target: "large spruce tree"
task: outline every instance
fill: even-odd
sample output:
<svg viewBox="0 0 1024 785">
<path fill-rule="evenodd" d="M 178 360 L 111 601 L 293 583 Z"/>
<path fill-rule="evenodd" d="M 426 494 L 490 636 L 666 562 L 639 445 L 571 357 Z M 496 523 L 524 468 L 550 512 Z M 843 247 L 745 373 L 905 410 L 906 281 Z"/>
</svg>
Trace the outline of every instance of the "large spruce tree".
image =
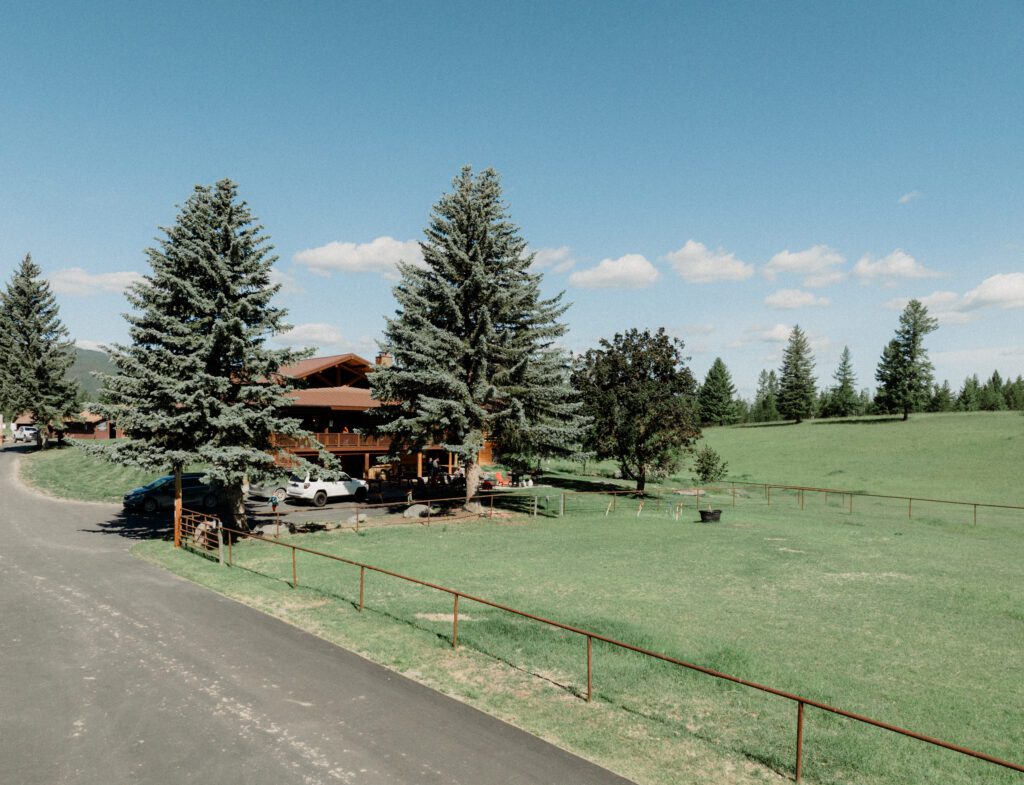
<svg viewBox="0 0 1024 785">
<path fill-rule="evenodd" d="M 665 476 L 678 469 L 684 457 L 700 434 L 696 382 L 682 352 L 684 343 L 669 336 L 663 328 L 654 333 L 632 329 L 609 340 L 602 339 L 596 349 L 589 350 L 576 361 L 572 379 L 585 404 L 585 412 L 592 420 L 585 446 L 600 458 L 610 458 L 616 461 L 624 478 L 635 480 L 637 491 L 643 491 L 649 478 Z"/>
<path fill-rule="evenodd" d="M 45 442 L 51 435 L 63 432 L 65 418 L 77 415 L 78 384 L 66 374 L 74 361 L 74 349 L 66 328 L 60 320 L 57 303 L 47 281 L 42 278 L 40 269 L 27 254 L 4 291 L 0 292 L 0 333 L 0 367 L 0 408 L 15 416 L 23 412 L 31 412 Z"/>
<path fill-rule="evenodd" d="M 901 412 L 905 421 L 911 412 L 923 409 L 928 402 L 933 381 L 933 368 L 923 344 L 925 336 L 937 329 L 938 321 L 928 315 L 927 308 L 919 300 L 913 299 L 906 306 L 901 314 L 895 337 L 885 347 L 876 372 L 876 379 L 880 384 L 876 397 L 877 407 L 884 412 Z"/>
<path fill-rule="evenodd" d="M 798 425 L 803 419 L 812 415 L 816 396 L 814 374 L 814 360 L 807 337 L 799 325 L 795 325 L 791 332 L 786 349 L 783 354 L 783 362 L 780 372 L 780 385 L 778 407 L 781 416 L 786 419 L 794 419 Z"/>
<path fill-rule="evenodd" d="M 532 258 L 518 228 L 510 221 L 497 174 L 491 168 L 476 174 L 466 166 L 453 181 L 452 190 L 435 205 L 421 245 L 425 266 L 399 265 L 401 279 L 393 290 L 399 308 L 387 322 L 381 348 L 393 356 L 392 365 L 378 367 L 369 377 L 374 398 L 385 403 L 377 411 L 376 433 L 392 437 L 392 452 L 414 451 L 432 443 L 458 454 L 466 466 L 467 501 L 476 494 L 480 478 L 478 455 L 486 438 L 491 440 L 499 457 L 573 455 L 582 436 L 581 408 L 567 382 L 567 359 L 554 343 L 567 329 L 558 320 L 567 308 L 561 294 L 548 300 L 540 297 L 540 275 L 529 272 Z"/>
<path fill-rule="evenodd" d="M 221 180 L 212 187 L 196 186 L 171 228 L 165 228 L 157 246 L 146 250 L 151 272 L 129 290 L 128 298 L 135 311 L 127 315 L 131 344 L 112 346 L 110 358 L 118 372 L 104 377 L 104 403 L 98 408 L 131 438 L 93 446 L 115 461 L 155 470 L 172 470 L 177 476 L 188 463 L 203 462 L 210 477 L 224 485 L 234 525 L 245 526 L 241 485 L 246 478 L 258 480 L 277 472 L 271 434 L 303 435 L 297 421 L 280 416 L 280 410 L 290 402 L 285 394 L 291 389 L 277 372 L 303 355 L 287 349 L 271 350 L 266 345 L 267 338 L 286 329 L 285 312 L 270 303 L 279 286 L 270 282 L 270 269 L 275 260 L 269 240 L 230 180 Z"/>
<path fill-rule="evenodd" d="M 729 425 L 737 420 L 736 390 L 727 367 L 720 357 L 716 357 L 701 386 L 698 395 L 701 426 L 714 425 Z"/>
</svg>

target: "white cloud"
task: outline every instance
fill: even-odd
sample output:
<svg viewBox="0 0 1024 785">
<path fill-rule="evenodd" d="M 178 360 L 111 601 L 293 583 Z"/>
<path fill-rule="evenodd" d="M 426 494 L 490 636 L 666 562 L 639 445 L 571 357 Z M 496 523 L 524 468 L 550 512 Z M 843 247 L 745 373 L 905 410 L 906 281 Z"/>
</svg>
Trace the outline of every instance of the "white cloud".
<svg viewBox="0 0 1024 785">
<path fill-rule="evenodd" d="M 911 191 L 900 196 L 897 204 L 904 205 L 922 198 L 923 194 L 918 191 Z"/>
<path fill-rule="evenodd" d="M 616 259 L 604 259 L 595 267 L 573 273 L 569 279 L 570 284 L 584 288 L 644 288 L 654 283 L 659 278 L 659 271 L 641 254 L 628 254 Z"/>
<path fill-rule="evenodd" d="M 830 302 L 829 298 L 817 297 L 813 293 L 795 289 L 783 289 L 772 293 L 765 298 L 764 303 L 772 308 L 781 310 L 792 309 L 814 306 L 828 306 Z"/>
<path fill-rule="evenodd" d="M 387 236 L 381 236 L 367 243 L 332 242 L 322 246 L 301 251 L 294 255 L 294 261 L 316 273 L 327 276 L 334 272 L 376 272 L 388 277 L 395 277 L 398 262 L 403 261 L 418 266 L 424 265 L 421 249 L 417 241 L 411 240 L 403 242 Z"/>
<path fill-rule="evenodd" d="M 888 286 L 894 285 L 896 279 L 917 279 L 938 277 L 943 274 L 927 268 L 903 250 L 897 249 L 888 255 L 880 259 L 875 259 L 870 255 L 865 255 L 854 265 L 853 274 L 865 283 L 876 279 Z"/>
<path fill-rule="evenodd" d="M 765 266 L 763 273 L 770 280 L 775 280 L 775 276 L 780 273 L 790 273 L 804 276 L 803 285 L 812 288 L 820 288 L 837 283 L 845 279 L 847 274 L 839 268 L 846 260 L 840 253 L 826 245 L 816 245 L 801 251 L 793 252 L 785 250 L 774 255 Z"/>
<path fill-rule="evenodd" d="M 741 348 L 752 343 L 760 343 L 773 344 L 779 347 L 788 342 L 794 325 L 778 323 L 768 327 L 755 325 L 746 329 L 743 336 L 730 344 L 730 348 Z M 825 336 L 804 331 L 813 352 L 823 351 L 831 345 L 831 341 Z M 775 357 L 778 353 L 772 353 L 769 357 Z"/>
<path fill-rule="evenodd" d="M 575 265 L 576 261 L 571 255 L 571 249 L 567 245 L 555 248 L 540 248 L 535 251 L 535 256 L 531 268 L 535 272 L 545 271 L 549 270 L 554 273 L 562 273 L 567 271 Z"/>
<path fill-rule="evenodd" d="M 271 284 L 281 284 L 280 292 L 286 294 L 303 294 L 305 290 L 293 275 L 275 267 L 270 270 L 269 276 Z"/>
<path fill-rule="evenodd" d="M 345 343 L 344 337 L 339 329 L 332 325 L 324 323 L 308 323 L 295 326 L 287 332 L 274 336 L 272 340 L 280 345 L 293 346 L 338 347 Z"/>
<path fill-rule="evenodd" d="M 1019 308 L 1024 308 L 1024 273 L 1009 273 L 995 275 L 985 279 L 979 286 L 964 295 L 962 309 L 971 310 L 988 306 L 996 306 L 1004 309 Z"/>
<path fill-rule="evenodd" d="M 688 282 L 697 283 L 705 283 L 719 281 L 739 281 L 750 277 L 754 272 L 754 266 L 737 259 L 734 255 L 720 248 L 716 251 L 711 251 L 701 243 L 690 239 L 679 249 L 666 255 L 664 259 L 671 263 L 678 275 Z"/>
<path fill-rule="evenodd" d="M 677 332 L 680 338 L 689 335 L 699 335 L 704 336 L 709 335 L 715 330 L 714 325 L 707 323 L 695 324 L 684 324 Z"/>
<path fill-rule="evenodd" d="M 87 296 L 99 293 L 122 293 L 128 286 L 143 279 L 142 274 L 132 271 L 127 271 L 104 273 L 90 273 L 79 267 L 60 269 L 49 277 L 51 288 L 57 293 L 74 296 Z"/>
</svg>

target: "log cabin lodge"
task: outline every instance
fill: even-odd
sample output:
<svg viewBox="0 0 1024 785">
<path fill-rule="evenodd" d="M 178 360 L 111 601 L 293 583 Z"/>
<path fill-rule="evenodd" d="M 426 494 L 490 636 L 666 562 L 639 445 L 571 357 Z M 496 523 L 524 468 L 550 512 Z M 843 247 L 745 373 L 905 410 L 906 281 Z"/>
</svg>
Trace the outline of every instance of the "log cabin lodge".
<svg viewBox="0 0 1024 785">
<path fill-rule="evenodd" d="M 367 360 L 355 354 L 348 353 L 307 359 L 281 369 L 281 374 L 293 380 L 297 389 L 288 394 L 294 403 L 281 413 L 298 420 L 302 428 L 316 441 L 337 458 L 344 471 L 354 477 L 372 478 L 375 474 L 372 470 L 389 451 L 390 439 L 386 437 L 365 436 L 362 432 L 369 424 L 369 411 L 381 404 L 371 396 L 368 374 L 374 366 Z M 402 457 L 402 477 L 418 477 L 426 475 L 429 461 L 437 457 L 441 469 L 450 473 L 458 464 L 457 456 L 438 446 L 428 446 L 423 451 Z M 279 435 L 273 437 L 274 444 L 290 453 L 313 460 L 318 452 L 312 442 Z M 490 444 L 485 444 L 478 459 L 484 464 L 492 460 Z M 376 359 L 376 364 L 383 365 L 390 363 L 390 356 L 381 353 Z"/>
</svg>

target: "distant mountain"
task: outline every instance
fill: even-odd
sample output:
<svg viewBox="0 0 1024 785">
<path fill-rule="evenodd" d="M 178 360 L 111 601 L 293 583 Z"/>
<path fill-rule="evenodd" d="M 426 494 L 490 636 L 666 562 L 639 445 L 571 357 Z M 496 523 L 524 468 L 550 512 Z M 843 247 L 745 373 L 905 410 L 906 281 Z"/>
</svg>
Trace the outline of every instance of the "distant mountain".
<svg viewBox="0 0 1024 785">
<path fill-rule="evenodd" d="M 78 382 L 83 394 L 83 400 L 87 402 L 96 400 L 99 396 L 99 382 L 92 374 L 93 370 L 112 374 L 115 370 L 107 355 L 100 351 L 84 349 L 76 346 L 74 349 L 76 357 L 75 361 L 69 370 L 68 376 Z"/>
</svg>

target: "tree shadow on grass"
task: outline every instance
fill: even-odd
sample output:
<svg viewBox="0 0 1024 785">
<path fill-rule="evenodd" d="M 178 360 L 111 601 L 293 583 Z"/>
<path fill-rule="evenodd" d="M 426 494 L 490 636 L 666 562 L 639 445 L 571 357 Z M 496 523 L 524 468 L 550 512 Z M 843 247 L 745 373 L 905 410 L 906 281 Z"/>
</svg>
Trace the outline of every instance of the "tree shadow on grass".
<svg viewBox="0 0 1024 785">
<path fill-rule="evenodd" d="M 812 421 L 812 425 L 868 425 L 887 424 L 895 422 L 899 422 L 903 420 L 901 415 L 886 416 L 868 419 L 825 419 Z"/>
<path fill-rule="evenodd" d="M 544 485 L 548 485 L 556 489 L 575 492 L 628 492 L 635 489 L 605 480 L 600 479 L 588 480 L 579 478 L 544 475 L 539 482 Z M 534 493 L 539 493 L 535 488 Z"/>
</svg>

